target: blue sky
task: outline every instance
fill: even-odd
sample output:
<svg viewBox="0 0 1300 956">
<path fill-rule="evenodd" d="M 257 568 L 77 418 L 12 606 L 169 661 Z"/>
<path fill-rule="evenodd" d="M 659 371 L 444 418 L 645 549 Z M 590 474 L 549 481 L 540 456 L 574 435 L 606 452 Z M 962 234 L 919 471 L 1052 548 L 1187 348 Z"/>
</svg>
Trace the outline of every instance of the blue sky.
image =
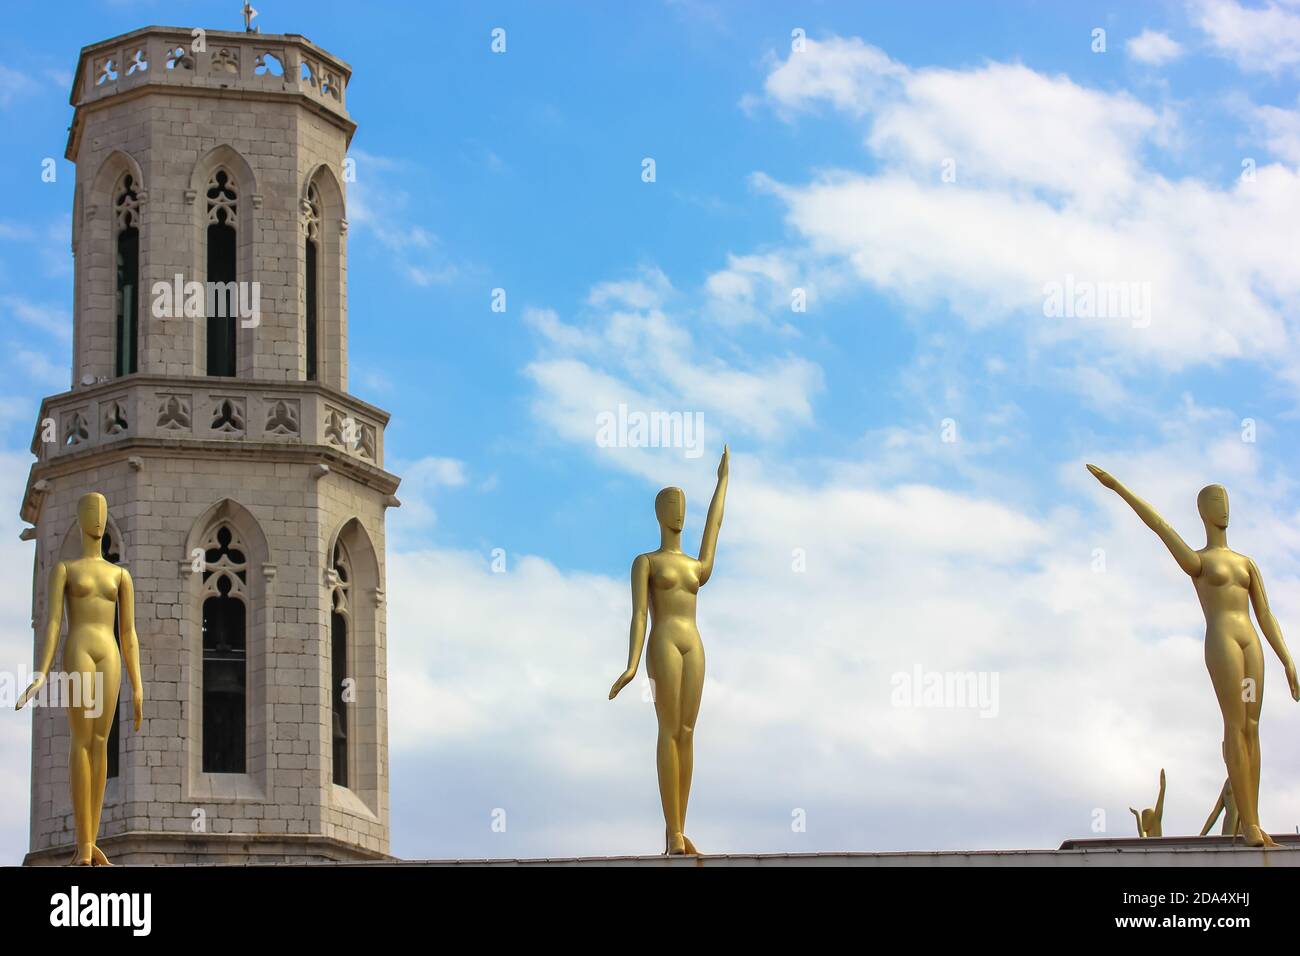
<svg viewBox="0 0 1300 956">
<path fill-rule="evenodd" d="M 423 4 L 265 3 L 262 31 L 302 33 L 351 64 L 357 181 L 349 186 L 351 391 L 388 409 L 387 466 L 403 477 L 403 508 L 388 515 L 394 852 L 403 856 L 652 851 L 658 844 L 651 716 L 632 699 L 603 700 L 626 655 L 626 574 L 633 555 L 657 546 L 652 497 L 664 483 L 686 487 L 694 548 L 722 441 L 733 447 L 732 492 L 714 579 L 700 601 L 709 662 L 691 818 L 701 847 L 734 850 L 1050 845 L 1088 829 L 1092 808 L 1109 808 L 1114 833 L 1169 766 L 1169 818 L 1197 830 L 1221 783 L 1216 713 L 1198 648 L 1201 623 L 1192 592 L 1153 537 L 1082 471 L 1084 459 L 1108 466 L 1200 546 L 1195 489 L 1222 480 L 1234 497 L 1233 545 L 1261 564 L 1284 629 L 1300 618 L 1300 498 L 1295 481 L 1300 281 L 1300 2 L 855 4 L 849 3 Z M 0 168 L 9 187 L 0 217 L 0 438 L 15 512 L 39 397 L 65 388 L 70 357 L 72 167 L 63 160 L 71 72 L 80 46 L 151 23 L 237 29 L 239 3 L 113 3 L 12 5 L 0 47 Z M 889 708 L 889 676 L 918 664 L 934 670 L 999 672 L 1003 702 L 998 718 Z M 1300 822 L 1299 716 L 1272 657 L 1265 721 L 1265 823 L 1284 830 Z M 592 418 L 618 404 L 704 414 L 706 450 L 598 448 Z M 1043 286 L 1066 277 L 1147 284 L 1152 321 L 1045 317 Z M 25 846 L 26 719 L 6 721 L 3 756 L 14 777 L 0 845 L 11 859 Z M 30 640 L 23 608 L 9 614 L 4 645 L 21 658 Z M 3 530 L 15 567 L 31 563 L 12 516 Z M 520 821 L 499 835 L 486 824 L 496 806 Z M 39 180 L 45 156 L 59 157 L 57 183 Z M 808 832 L 790 831 L 794 807 L 809 810 Z M 492 549 L 508 553 L 508 573 L 490 572 Z M 808 311 L 790 311 L 793 288 L 807 290 Z M 506 290 L 507 312 L 490 311 L 491 289 Z M 506 53 L 489 49 L 495 27 L 506 29 Z M 793 549 L 807 552 L 807 572 L 791 572 Z M 1094 548 L 1107 551 L 1106 573 L 1091 571 Z"/>
</svg>

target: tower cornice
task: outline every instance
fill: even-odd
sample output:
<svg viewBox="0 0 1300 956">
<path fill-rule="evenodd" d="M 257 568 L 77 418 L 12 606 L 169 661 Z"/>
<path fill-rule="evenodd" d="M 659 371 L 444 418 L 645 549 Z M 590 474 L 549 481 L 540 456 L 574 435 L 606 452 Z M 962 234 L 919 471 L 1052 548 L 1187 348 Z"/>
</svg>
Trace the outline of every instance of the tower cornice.
<svg viewBox="0 0 1300 956">
<path fill-rule="evenodd" d="M 75 110 L 64 155 L 75 162 L 87 113 L 109 102 L 118 102 L 152 92 L 186 95 L 251 99 L 293 99 L 342 128 L 349 142 L 357 126 L 347 114 L 346 99 L 352 67 L 299 34 L 268 34 L 205 30 L 199 43 L 194 28 L 149 26 L 81 48 L 69 100 Z"/>
<path fill-rule="evenodd" d="M 46 397 L 42 402 L 30 450 L 40 459 L 31 469 L 21 511 L 30 523 L 39 512 L 40 480 L 110 457 L 125 458 L 139 449 L 167 449 L 169 454 L 201 457 L 255 455 L 330 465 L 332 470 L 347 474 L 387 496 L 394 493 L 400 480 L 383 469 L 384 431 L 390 413 L 355 396 L 320 383 L 219 377 L 134 374 Z"/>
</svg>

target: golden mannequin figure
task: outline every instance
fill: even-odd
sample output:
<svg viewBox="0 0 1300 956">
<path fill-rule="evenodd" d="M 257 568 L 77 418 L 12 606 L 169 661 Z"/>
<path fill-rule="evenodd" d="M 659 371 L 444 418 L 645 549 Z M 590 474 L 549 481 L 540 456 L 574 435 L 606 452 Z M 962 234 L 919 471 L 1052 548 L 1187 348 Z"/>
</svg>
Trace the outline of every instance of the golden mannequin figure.
<svg viewBox="0 0 1300 956">
<path fill-rule="evenodd" d="M 1226 537 L 1229 515 L 1228 495 L 1222 485 L 1209 485 L 1198 493 L 1197 505 L 1208 536 L 1205 548 L 1194 552 L 1149 504 L 1137 497 L 1106 471 L 1089 463 L 1087 467 L 1102 485 L 1115 491 L 1162 540 L 1184 572 L 1192 578 L 1206 620 L 1205 658 L 1224 722 L 1224 758 L 1247 846 L 1277 846 L 1260 827 L 1258 813 L 1260 774 L 1259 722 L 1264 688 L 1264 661 L 1261 643 L 1249 617 L 1252 605 L 1263 633 L 1282 662 L 1293 699 L 1300 701 L 1300 688 L 1296 668 L 1268 602 L 1260 572 L 1251 559 L 1228 549 Z"/>
<path fill-rule="evenodd" d="M 68 635 L 61 664 L 66 674 L 81 674 L 82 699 L 67 701 L 70 732 L 70 782 L 77 845 L 72 863 L 79 865 L 110 865 L 106 857 L 96 845 L 107 774 L 107 743 L 117 705 L 123 656 L 131 683 L 135 731 L 140 729 L 142 718 L 142 690 L 134 616 L 133 585 L 128 571 L 103 559 L 100 546 L 107 522 L 107 501 L 102 495 L 93 492 L 82 496 L 78 503 L 78 520 L 81 532 L 81 559 L 59 562 L 49 573 L 47 628 L 35 679 L 16 704 L 20 710 L 48 679 L 60 633 L 65 595 L 68 609 Z M 95 675 L 102 675 L 102 700 L 91 700 Z M 120 656 L 112 625 L 116 612 L 122 648 Z"/>
<path fill-rule="evenodd" d="M 1137 820 L 1138 836 L 1145 838 L 1162 836 L 1162 822 L 1163 808 L 1166 786 L 1166 777 L 1165 772 L 1163 768 L 1160 773 L 1160 785 L 1157 802 L 1154 808 L 1144 809 L 1141 813 L 1130 807 L 1131 812 Z"/>
<path fill-rule="evenodd" d="M 729 469 L 729 451 L 724 445 L 715 492 L 709 505 L 698 560 L 684 553 L 680 547 L 686 509 L 684 492 L 679 488 L 665 488 L 656 496 L 655 509 L 661 532 L 661 548 L 636 557 L 630 574 L 633 603 L 628 666 L 609 691 L 611 701 L 635 676 L 645 639 L 647 608 L 652 619 L 646 657 L 658 725 L 657 766 L 660 795 L 666 827 L 666 854 L 697 854 L 697 849 L 683 833 L 693 767 L 693 735 L 702 695 L 705 670 L 704 652 L 696 621 L 696 594 L 712 575 L 718 534 L 722 521 Z"/>
</svg>

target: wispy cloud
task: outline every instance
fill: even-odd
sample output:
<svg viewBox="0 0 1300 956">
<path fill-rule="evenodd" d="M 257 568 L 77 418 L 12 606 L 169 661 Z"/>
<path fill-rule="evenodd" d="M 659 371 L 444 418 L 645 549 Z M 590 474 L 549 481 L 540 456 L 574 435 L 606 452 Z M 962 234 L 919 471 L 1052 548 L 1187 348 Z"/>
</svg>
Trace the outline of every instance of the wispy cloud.
<svg viewBox="0 0 1300 956">
<path fill-rule="evenodd" d="M 1155 30 L 1147 29 L 1140 34 L 1129 39 L 1125 45 L 1130 56 L 1139 62 L 1153 66 L 1161 66 L 1176 59 L 1183 54 L 1183 46 L 1166 34 Z"/>
<path fill-rule="evenodd" d="M 788 222 L 813 251 L 849 266 L 860 279 L 918 309 L 940 305 L 974 328 L 1003 322 L 1042 347 L 1060 345 L 1098 356 L 1127 358 L 1131 375 L 1150 360 L 1172 369 L 1235 357 L 1250 357 L 1274 365 L 1280 377 L 1294 380 L 1300 368 L 1291 348 L 1299 323 L 1300 261 L 1283 253 L 1294 234 L 1294 209 L 1300 200 L 1300 172 L 1278 166 L 1261 166 L 1254 177 L 1225 185 L 1192 178 L 1171 181 L 1145 160 L 1149 151 L 1160 151 L 1176 118 L 1157 112 L 1124 92 L 1100 91 L 1020 66 L 994 63 L 963 70 L 906 67 L 856 39 L 830 38 L 775 64 L 764 85 L 769 99 L 783 113 L 828 104 L 862 125 L 873 172 L 830 170 L 803 184 L 764 183 L 786 204 Z M 1134 283 L 1150 292 L 1150 314 L 1048 318 L 1044 307 L 1047 288 L 1068 278 L 1096 285 Z"/>
<path fill-rule="evenodd" d="M 412 221 L 410 194 L 399 185 L 407 174 L 415 175 L 403 161 L 354 150 L 351 155 L 356 161 L 356 181 L 348 185 L 348 221 L 362 235 L 369 235 L 392 254 L 393 268 L 405 279 L 415 285 L 425 287 L 454 280 L 460 273 L 460 267 L 446 254 L 438 237 L 422 224 Z"/>
<path fill-rule="evenodd" d="M 72 320 L 69 312 L 61 308 L 37 303 L 12 295 L 0 296 L 0 307 L 13 318 L 27 325 L 40 330 L 64 342 L 72 342 Z"/>
<path fill-rule="evenodd" d="M 1300 68 L 1300 5 L 1294 0 L 1267 0 L 1260 6 L 1247 6 L 1232 0 L 1194 0 L 1193 7 L 1195 21 L 1217 52 L 1229 58 L 1243 71 L 1275 73 Z"/>
</svg>

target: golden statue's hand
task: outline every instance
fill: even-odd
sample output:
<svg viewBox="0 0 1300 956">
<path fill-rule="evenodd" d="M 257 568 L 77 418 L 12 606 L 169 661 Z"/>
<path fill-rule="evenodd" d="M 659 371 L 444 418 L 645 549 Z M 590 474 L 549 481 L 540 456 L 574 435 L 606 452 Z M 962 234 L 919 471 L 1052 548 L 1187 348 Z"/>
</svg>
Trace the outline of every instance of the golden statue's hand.
<svg viewBox="0 0 1300 956">
<path fill-rule="evenodd" d="M 1289 686 L 1293 699 L 1300 703 L 1300 682 L 1297 677 L 1297 669 L 1294 661 L 1289 661 L 1286 667 L 1286 674 Z"/>
<path fill-rule="evenodd" d="M 613 700 L 617 695 L 626 685 L 632 681 L 636 673 L 635 669 L 629 669 L 624 672 L 614 683 L 611 688 L 608 699 Z"/>
<path fill-rule="evenodd" d="M 729 447 L 724 444 L 724 450 L 718 468 L 717 475 L 719 479 L 728 477 L 729 473 Z"/>
<path fill-rule="evenodd" d="M 43 673 L 37 675 L 31 684 L 20 697 L 16 704 L 15 710 L 21 710 L 32 697 L 46 682 L 47 676 Z"/>
<path fill-rule="evenodd" d="M 142 693 L 138 691 L 133 691 L 133 726 L 136 733 L 140 730 L 142 722 Z"/>
<path fill-rule="evenodd" d="M 1092 464 L 1087 464 L 1086 467 L 1103 486 L 1112 490 L 1116 488 L 1118 484 L 1117 480 L 1106 471 Z"/>
</svg>

